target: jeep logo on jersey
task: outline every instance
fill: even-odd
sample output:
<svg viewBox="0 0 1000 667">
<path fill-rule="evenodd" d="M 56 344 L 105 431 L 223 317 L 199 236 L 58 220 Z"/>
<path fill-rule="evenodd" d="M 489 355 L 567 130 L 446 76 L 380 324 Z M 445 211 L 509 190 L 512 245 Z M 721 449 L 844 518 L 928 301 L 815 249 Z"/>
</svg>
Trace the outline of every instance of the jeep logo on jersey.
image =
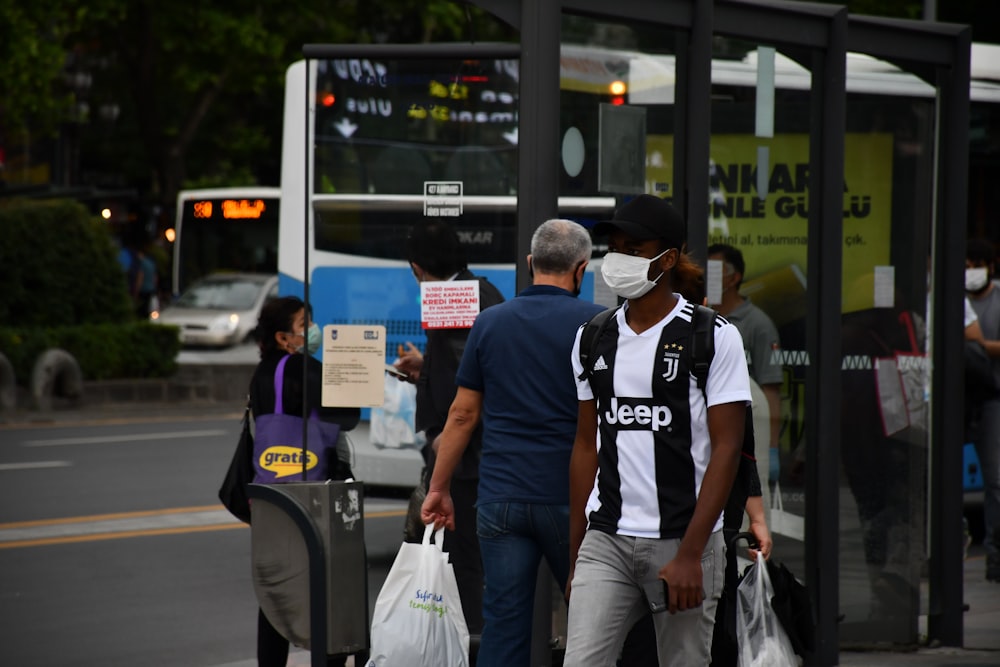
<svg viewBox="0 0 1000 667">
<path fill-rule="evenodd" d="M 672 420 L 672 415 L 670 410 L 667 406 L 650 404 L 648 398 L 627 398 L 611 397 L 609 409 L 604 412 L 604 423 L 617 426 L 619 430 L 646 430 L 659 431 L 661 427 L 669 426 Z"/>
</svg>

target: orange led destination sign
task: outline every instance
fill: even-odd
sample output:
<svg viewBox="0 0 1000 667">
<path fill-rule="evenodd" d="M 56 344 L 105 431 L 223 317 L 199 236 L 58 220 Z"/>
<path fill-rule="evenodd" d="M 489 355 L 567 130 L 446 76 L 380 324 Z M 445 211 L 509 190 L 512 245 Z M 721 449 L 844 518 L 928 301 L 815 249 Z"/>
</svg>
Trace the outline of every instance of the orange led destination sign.
<svg viewBox="0 0 1000 667">
<path fill-rule="evenodd" d="M 262 199 L 250 200 L 236 200 L 226 199 L 218 203 L 224 219 L 260 219 L 266 208 L 266 204 Z M 215 207 L 215 202 L 208 200 L 193 202 L 194 218 L 212 218 Z"/>
</svg>

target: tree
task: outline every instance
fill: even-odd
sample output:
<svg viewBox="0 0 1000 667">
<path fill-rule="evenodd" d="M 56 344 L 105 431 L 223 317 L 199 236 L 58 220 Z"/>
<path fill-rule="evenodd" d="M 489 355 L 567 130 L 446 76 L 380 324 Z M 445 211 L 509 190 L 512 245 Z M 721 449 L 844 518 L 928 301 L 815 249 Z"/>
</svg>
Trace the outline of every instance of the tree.
<svg viewBox="0 0 1000 667">
<path fill-rule="evenodd" d="M 50 134 L 70 110 L 73 100 L 68 87 L 61 82 L 68 53 L 64 45 L 68 39 L 89 24 L 115 14 L 120 8 L 121 0 L 94 0 L 84 5 L 57 0 L 38 0 L 28 3 L 17 0 L 0 0 L 0 131 L 15 132 L 29 123 L 40 134 Z"/>
<path fill-rule="evenodd" d="M 72 127 L 80 147 L 81 173 L 89 184 L 131 187 L 169 210 L 180 187 L 279 182 L 284 72 L 299 57 L 304 43 L 416 42 L 464 39 L 471 33 L 480 40 L 498 34 L 497 25 L 480 11 L 457 2 L 402 0 L 373 3 L 351 0 L 235 0 L 219 5 L 188 0 L 164 3 L 147 0 L 38 0 L 34 3 L 0 0 L 0 23 L 21 41 L 0 39 L 0 51 L 15 55 L 0 66 L 0 100 L 15 100 L 0 110 L 9 128 L 27 127 L 32 136 L 52 131 L 71 116 L 73 98 L 60 83 L 68 63 L 87 76 L 86 103 L 93 112 Z"/>
</svg>

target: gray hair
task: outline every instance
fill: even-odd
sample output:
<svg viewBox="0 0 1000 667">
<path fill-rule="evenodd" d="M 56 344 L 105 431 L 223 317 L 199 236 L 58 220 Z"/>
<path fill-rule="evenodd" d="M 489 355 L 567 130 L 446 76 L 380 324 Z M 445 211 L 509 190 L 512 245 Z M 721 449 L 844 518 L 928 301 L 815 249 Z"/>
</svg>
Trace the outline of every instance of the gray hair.
<svg viewBox="0 0 1000 667">
<path fill-rule="evenodd" d="M 534 233 L 531 240 L 532 267 L 539 273 L 562 274 L 572 271 L 582 262 L 591 259 L 592 243 L 589 232 L 581 225 L 571 220 L 559 219 L 553 219 L 543 222 Z"/>
</svg>

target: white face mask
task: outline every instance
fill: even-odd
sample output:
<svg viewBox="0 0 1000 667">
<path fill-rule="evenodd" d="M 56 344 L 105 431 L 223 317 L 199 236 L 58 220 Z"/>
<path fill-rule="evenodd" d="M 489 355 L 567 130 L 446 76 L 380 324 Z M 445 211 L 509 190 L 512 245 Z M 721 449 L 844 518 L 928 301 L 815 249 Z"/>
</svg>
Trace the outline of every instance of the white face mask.
<svg viewBox="0 0 1000 667">
<path fill-rule="evenodd" d="M 650 259 L 617 252 L 609 252 L 604 256 L 602 264 L 602 275 L 610 290 L 618 296 L 627 299 L 639 298 L 649 292 L 657 283 L 662 276 L 663 272 L 654 280 L 649 280 L 647 276 L 650 264 L 664 255 L 669 250 L 665 250 L 655 257 Z"/>
<path fill-rule="evenodd" d="M 971 292 L 977 292 L 981 290 L 987 285 L 988 279 L 988 269 L 985 267 L 977 267 L 975 268 L 967 268 L 965 272 L 965 290 Z"/>
</svg>

